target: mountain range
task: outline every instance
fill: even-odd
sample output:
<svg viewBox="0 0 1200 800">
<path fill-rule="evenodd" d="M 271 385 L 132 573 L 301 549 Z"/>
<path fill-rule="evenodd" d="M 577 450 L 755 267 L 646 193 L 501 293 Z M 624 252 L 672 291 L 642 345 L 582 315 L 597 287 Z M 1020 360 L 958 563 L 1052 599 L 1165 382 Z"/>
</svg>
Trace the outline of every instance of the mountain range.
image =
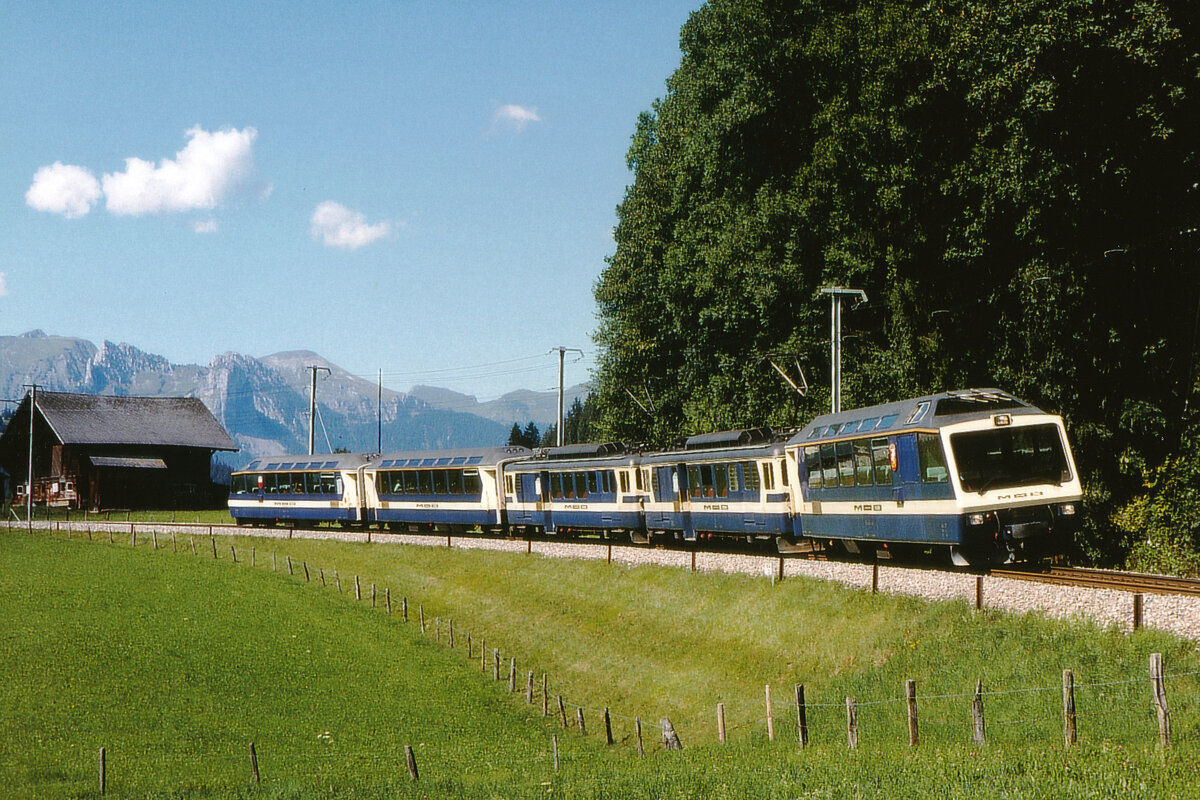
<svg viewBox="0 0 1200 800">
<path fill-rule="evenodd" d="M 258 358 L 229 352 L 215 356 L 207 366 L 171 364 L 166 358 L 145 352 L 129 344 L 106 341 L 98 347 L 85 339 L 47 334 L 39 330 L 0 338 L 0 397 L 10 400 L 10 410 L 26 393 L 30 383 L 49 391 L 132 396 L 192 396 L 201 399 L 241 449 L 217 457 L 235 469 L 259 456 L 308 452 L 310 366 L 323 367 L 318 379 L 315 449 L 318 454 L 334 450 L 373 451 L 381 439 L 383 451 L 503 445 L 514 423 L 524 426 L 531 420 L 543 430 L 556 419 L 557 392 L 515 391 L 488 402 L 442 388 L 418 386 L 406 393 L 382 389 L 374 382 L 354 375 L 310 351 L 288 351 Z M 586 386 L 573 386 L 565 391 L 566 403 L 586 394 Z"/>
</svg>

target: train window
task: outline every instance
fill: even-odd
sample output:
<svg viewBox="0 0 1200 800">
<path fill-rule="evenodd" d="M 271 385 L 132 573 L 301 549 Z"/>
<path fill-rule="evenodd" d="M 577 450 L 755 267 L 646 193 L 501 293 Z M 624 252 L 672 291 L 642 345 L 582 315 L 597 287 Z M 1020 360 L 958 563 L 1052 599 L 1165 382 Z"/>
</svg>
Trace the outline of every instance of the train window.
<svg viewBox="0 0 1200 800">
<path fill-rule="evenodd" d="M 635 468 L 634 472 L 635 484 L 635 489 L 640 492 L 644 490 L 646 484 L 643 475 L 643 470 Z"/>
<path fill-rule="evenodd" d="M 833 444 L 823 444 L 820 449 L 821 455 L 822 485 L 827 488 L 836 487 L 838 482 L 835 447 Z"/>
<path fill-rule="evenodd" d="M 451 495 L 460 495 L 463 493 L 462 480 L 462 470 L 456 469 L 447 470 L 448 482 L 448 490 Z"/>
<path fill-rule="evenodd" d="M 661 499 L 659 495 L 659 490 L 658 471 L 655 469 L 650 471 L 650 481 L 652 496 L 655 499 Z"/>
<path fill-rule="evenodd" d="M 603 488 L 605 493 L 610 494 L 614 493 L 616 489 L 616 482 L 615 471 L 607 470 L 602 473 L 603 483 Z"/>
<path fill-rule="evenodd" d="M 893 481 L 893 473 L 891 463 L 889 444 L 887 438 L 875 438 L 870 441 L 874 471 L 874 481 L 876 485 L 891 485 Z"/>
<path fill-rule="evenodd" d="M 744 486 L 746 490 L 757 494 L 759 486 L 759 475 L 756 463 L 751 461 L 742 463 L 742 474 Z"/>
<path fill-rule="evenodd" d="M 880 421 L 880 417 L 871 417 L 863 420 L 859 428 L 859 432 L 867 432 L 875 429 Z"/>
<path fill-rule="evenodd" d="M 717 464 L 711 466 L 714 482 L 714 492 L 717 497 L 728 497 L 729 491 L 728 474 L 728 470 L 724 464 Z"/>
<path fill-rule="evenodd" d="M 820 450 L 820 446 L 806 446 L 804 450 L 803 458 L 807 475 L 808 485 L 810 489 L 821 488 L 822 484 L 821 459 Z"/>
<path fill-rule="evenodd" d="M 403 473 L 404 489 L 404 493 L 409 494 L 417 494 L 420 492 L 418 474 L 416 471 L 408 470 Z"/>
<path fill-rule="evenodd" d="M 469 496 L 479 497 L 482 493 L 482 483 L 477 469 L 472 469 L 468 468 L 463 470 L 463 475 L 462 484 L 464 493 Z M 506 482 L 509 493 L 512 493 L 512 476 L 506 476 Z"/>
<path fill-rule="evenodd" d="M 689 495 L 694 498 L 700 498 L 702 489 L 699 467 L 695 465 L 690 465 L 687 467 Z"/>
<path fill-rule="evenodd" d="M 416 473 L 418 477 L 418 493 L 424 495 L 428 495 L 433 493 L 433 487 L 431 473 L 429 470 L 421 470 Z"/>
<path fill-rule="evenodd" d="M 858 486 L 871 486 L 873 482 L 872 476 L 873 468 L 870 440 L 866 439 L 858 439 L 853 441 L 855 469 L 855 479 Z"/>
<path fill-rule="evenodd" d="M 505 491 L 506 495 L 514 495 L 514 483 L 512 475 L 505 475 Z"/>
<path fill-rule="evenodd" d="M 929 401 L 921 401 L 910 415 L 905 424 L 913 424 L 922 420 L 925 416 L 929 409 L 930 405 Z"/>
<path fill-rule="evenodd" d="M 772 491 L 775 487 L 774 464 L 771 462 L 763 462 L 763 489 L 766 491 Z"/>
<path fill-rule="evenodd" d="M 789 486 L 789 478 L 785 459 L 780 459 L 779 464 L 781 486 Z"/>
<path fill-rule="evenodd" d="M 738 469 L 736 464 L 728 464 L 726 472 L 727 472 L 729 489 L 732 492 L 738 492 L 740 489 L 738 474 Z"/>
<path fill-rule="evenodd" d="M 627 494 L 630 490 L 629 483 L 629 476 L 628 472 L 622 471 L 619 475 L 619 481 L 620 491 Z"/>
<path fill-rule="evenodd" d="M 321 473 L 320 477 L 321 493 L 329 495 L 335 495 L 340 494 L 337 487 L 337 477 L 335 473 Z"/>
<path fill-rule="evenodd" d="M 432 474 L 433 482 L 433 494 L 448 494 L 448 489 L 447 470 L 433 470 Z"/>
<path fill-rule="evenodd" d="M 920 471 L 923 482 L 932 483 L 944 483 L 948 481 L 948 474 L 945 457 L 940 438 L 937 434 L 918 434 L 917 440 Z"/>
<path fill-rule="evenodd" d="M 599 477 L 598 472 L 586 472 L 587 492 L 592 494 L 599 493 L 600 489 L 599 482 Z"/>
<path fill-rule="evenodd" d="M 879 429 L 885 429 L 891 427 L 899 416 L 895 414 L 882 416 L 879 423 Z"/>
<path fill-rule="evenodd" d="M 852 442 L 848 441 L 845 441 L 836 443 L 836 454 L 838 470 L 841 487 L 850 487 L 854 486 L 854 468 L 853 449 Z"/>
<path fill-rule="evenodd" d="M 553 473 L 550 475 L 551 489 L 551 497 L 555 499 L 559 499 L 563 497 L 562 478 L 563 477 L 561 473 Z"/>
<path fill-rule="evenodd" d="M 576 491 L 576 497 L 582 499 L 588 497 L 588 485 L 589 477 L 594 484 L 595 477 L 595 473 L 574 473 L 574 483 Z"/>
</svg>

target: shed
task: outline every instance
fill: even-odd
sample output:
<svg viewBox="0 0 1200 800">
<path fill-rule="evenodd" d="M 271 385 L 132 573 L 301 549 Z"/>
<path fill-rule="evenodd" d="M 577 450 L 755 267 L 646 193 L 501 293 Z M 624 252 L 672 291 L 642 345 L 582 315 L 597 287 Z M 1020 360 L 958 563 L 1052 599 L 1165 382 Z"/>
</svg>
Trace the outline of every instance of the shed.
<svg viewBox="0 0 1200 800">
<path fill-rule="evenodd" d="M 73 507 L 146 509 L 215 507 L 223 495 L 211 480 L 211 461 L 215 451 L 235 451 L 239 448 L 199 398 L 106 396 L 37 391 L 33 425 L 33 501 L 39 504 Z M 29 469 L 31 396 L 26 395 L 0 439 L 0 465 L 14 478 L 14 502 L 24 502 Z"/>
</svg>

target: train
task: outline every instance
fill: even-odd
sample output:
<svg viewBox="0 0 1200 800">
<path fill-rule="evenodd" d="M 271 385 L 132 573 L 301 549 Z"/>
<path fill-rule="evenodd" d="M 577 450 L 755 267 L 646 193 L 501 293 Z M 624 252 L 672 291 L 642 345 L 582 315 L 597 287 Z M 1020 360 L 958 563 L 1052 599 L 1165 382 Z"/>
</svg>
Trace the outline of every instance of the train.
<svg viewBox="0 0 1200 800">
<path fill-rule="evenodd" d="M 373 454 L 301 455 L 259 458 L 232 474 L 228 508 L 237 525 L 308 525 L 321 523 L 399 531 L 456 534 L 472 531 L 511 537 L 590 535 L 645 544 L 657 541 L 764 543 L 782 553 L 816 551 L 879 559 L 942 556 L 961 566 L 1031 561 L 1064 553 L 1080 517 L 1083 492 L 1062 419 L 998 389 L 966 389 L 818 416 L 798 430 L 748 429 L 695 435 L 667 449 L 649 449 L 614 442 L 532 450 L 518 446 Z"/>
</svg>

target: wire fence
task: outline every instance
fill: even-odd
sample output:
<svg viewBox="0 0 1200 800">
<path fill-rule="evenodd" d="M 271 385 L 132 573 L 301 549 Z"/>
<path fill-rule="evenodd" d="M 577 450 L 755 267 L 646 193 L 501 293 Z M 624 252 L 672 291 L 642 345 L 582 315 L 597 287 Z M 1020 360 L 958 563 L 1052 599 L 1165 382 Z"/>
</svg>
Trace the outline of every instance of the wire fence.
<svg viewBox="0 0 1200 800">
<path fill-rule="evenodd" d="M 435 644 L 452 648 L 479 665 L 479 670 L 555 723 L 562 732 L 602 737 L 608 744 L 646 754 L 667 749 L 675 742 L 790 742 L 796 746 L 841 746 L 853 748 L 897 743 L 1005 747 L 1039 742 L 1066 749 L 1082 741 L 1111 743 L 1129 747 L 1194 748 L 1200 741 L 1200 671 L 1163 672 L 1158 653 L 1142 675 L 1108 675 L 1075 682 L 1072 670 L 1064 670 L 1063 681 L 1023 687 L 977 687 L 972 691 L 919 694 L 914 683 L 897 687 L 897 694 L 878 697 L 833 696 L 830 689 L 817 696 L 799 684 L 788 687 L 763 687 L 762 703 L 720 702 L 682 717 L 650 720 L 612 708 L 571 702 L 547 673 L 530 668 L 485 638 L 454 627 L 453 619 L 429 615 L 422 604 L 356 575 L 347 577 L 299 559 L 218 542 L 212 525 L 179 525 L 162 534 L 157 524 L 120 523 L 35 527 L 50 535 L 150 548 L 234 562 L 287 575 L 296 580 L 339 591 L 416 627 Z M 319 737 L 299 749 L 312 779 L 407 772 L 409 780 L 417 778 L 416 761 L 427 757 L 448 774 L 465 767 L 448 747 L 432 754 L 421 745 L 400 754 L 368 746 L 351 751 Z M 245 743 L 206 753 L 164 745 L 160 751 L 138 754 L 139 769 L 162 775 L 236 779 L 249 769 L 293 773 L 288 766 L 275 763 L 269 746 L 260 758 Z M 539 745 L 506 741 L 489 745 L 472 738 L 470 762 L 495 761 L 513 769 L 521 764 L 560 767 L 558 732 Z M 100 751 L 100 782 L 104 786 L 106 762 L 114 756 Z M 295 755 L 298 746 L 291 742 L 283 749 Z"/>
</svg>

